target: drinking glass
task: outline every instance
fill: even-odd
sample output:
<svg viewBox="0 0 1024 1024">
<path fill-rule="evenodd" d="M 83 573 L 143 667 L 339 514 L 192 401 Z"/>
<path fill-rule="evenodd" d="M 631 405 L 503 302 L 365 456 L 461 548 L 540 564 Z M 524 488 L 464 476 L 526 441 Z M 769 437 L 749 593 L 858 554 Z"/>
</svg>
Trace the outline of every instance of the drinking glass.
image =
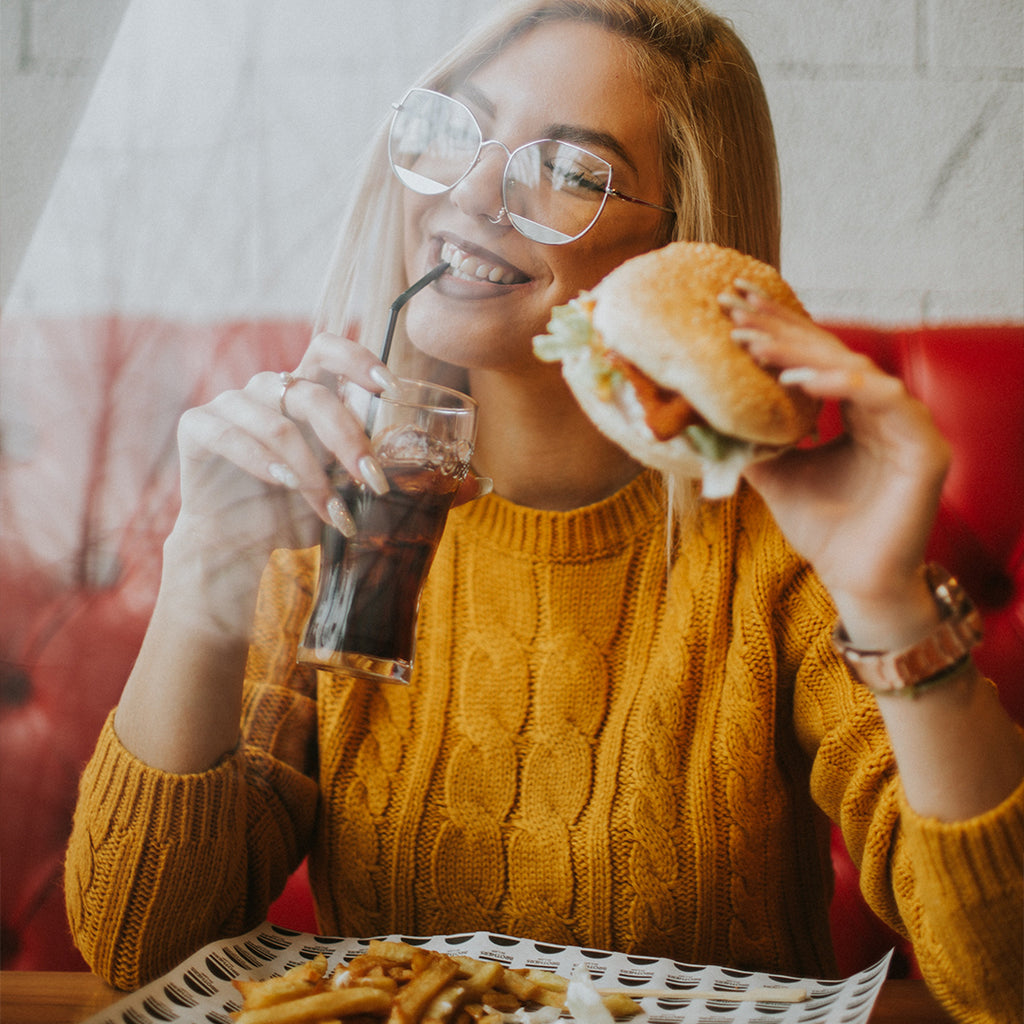
<svg viewBox="0 0 1024 1024">
<path fill-rule="evenodd" d="M 467 473 L 475 439 L 477 404 L 459 391 L 422 381 L 403 379 L 380 395 L 369 395 L 364 417 L 373 453 L 389 482 L 389 492 L 379 496 L 338 467 L 331 472 L 334 485 L 355 520 L 355 534 L 349 538 L 325 524 L 321 537 L 319 575 L 313 605 L 298 649 L 298 662 L 369 680 L 409 683 L 413 667 L 417 613 L 420 595 L 458 487 Z"/>
</svg>

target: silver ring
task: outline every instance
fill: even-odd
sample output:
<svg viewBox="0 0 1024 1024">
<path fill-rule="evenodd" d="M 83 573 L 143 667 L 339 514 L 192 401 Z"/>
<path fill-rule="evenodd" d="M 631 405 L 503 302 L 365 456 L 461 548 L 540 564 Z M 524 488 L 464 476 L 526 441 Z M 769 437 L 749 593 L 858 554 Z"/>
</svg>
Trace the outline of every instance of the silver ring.
<svg viewBox="0 0 1024 1024">
<path fill-rule="evenodd" d="M 286 398 L 288 390 L 294 385 L 300 381 L 308 381 L 308 378 L 300 377 L 288 372 L 283 371 L 279 373 L 279 377 L 281 388 L 279 395 L 279 408 L 282 416 L 290 419 L 286 406 Z"/>
</svg>

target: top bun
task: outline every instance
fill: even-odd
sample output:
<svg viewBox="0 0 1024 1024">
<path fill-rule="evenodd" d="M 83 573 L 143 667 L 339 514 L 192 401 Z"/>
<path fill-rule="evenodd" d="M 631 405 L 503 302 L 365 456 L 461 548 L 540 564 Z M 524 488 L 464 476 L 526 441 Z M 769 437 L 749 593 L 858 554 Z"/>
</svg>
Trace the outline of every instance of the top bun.
<svg viewBox="0 0 1024 1024">
<path fill-rule="evenodd" d="M 819 403 L 798 389 L 788 389 L 777 383 L 777 373 L 759 366 L 731 336 L 734 324 L 718 303 L 720 294 L 731 291 L 737 277 L 750 282 L 778 303 L 800 313 L 805 312 L 793 291 L 773 267 L 738 251 L 706 243 L 676 242 L 629 260 L 605 277 L 591 292 L 595 301 L 592 320 L 608 348 L 616 351 L 660 385 L 681 393 L 710 425 L 725 434 L 766 445 L 795 444 L 813 429 Z"/>
</svg>

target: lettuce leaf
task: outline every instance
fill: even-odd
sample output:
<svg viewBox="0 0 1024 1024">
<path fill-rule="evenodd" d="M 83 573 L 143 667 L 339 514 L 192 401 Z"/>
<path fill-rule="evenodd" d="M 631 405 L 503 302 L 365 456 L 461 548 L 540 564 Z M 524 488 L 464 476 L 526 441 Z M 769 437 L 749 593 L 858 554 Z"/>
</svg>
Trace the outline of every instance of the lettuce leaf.
<svg viewBox="0 0 1024 1024">
<path fill-rule="evenodd" d="M 556 362 L 581 349 L 590 347 L 593 334 L 593 328 L 590 316 L 583 304 L 589 298 L 584 292 L 579 298 L 571 300 L 569 304 L 553 307 L 547 334 L 535 336 L 533 346 L 535 355 L 543 361 Z"/>
<path fill-rule="evenodd" d="M 702 458 L 712 462 L 725 462 L 739 454 L 748 455 L 753 447 L 751 443 L 722 433 L 707 424 L 693 424 L 686 427 L 684 431 L 691 445 Z"/>
</svg>

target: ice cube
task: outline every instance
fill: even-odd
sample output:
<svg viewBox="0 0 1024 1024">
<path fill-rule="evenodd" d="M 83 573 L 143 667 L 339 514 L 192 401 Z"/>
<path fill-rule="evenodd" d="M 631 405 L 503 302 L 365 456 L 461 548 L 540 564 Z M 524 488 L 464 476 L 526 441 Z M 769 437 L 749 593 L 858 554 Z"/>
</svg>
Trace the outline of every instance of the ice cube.
<svg viewBox="0 0 1024 1024">
<path fill-rule="evenodd" d="M 463 472 L 468 464 L 471 447 L 465 440 L 446 442 L 431 436 L 422 428 L 414 426 L 401 426 L 390 429 L 375 439 L 374 445 L 377 458 L 385 465 L 412 465 L 425 467 L 450 475 Z"/>
</svg>

